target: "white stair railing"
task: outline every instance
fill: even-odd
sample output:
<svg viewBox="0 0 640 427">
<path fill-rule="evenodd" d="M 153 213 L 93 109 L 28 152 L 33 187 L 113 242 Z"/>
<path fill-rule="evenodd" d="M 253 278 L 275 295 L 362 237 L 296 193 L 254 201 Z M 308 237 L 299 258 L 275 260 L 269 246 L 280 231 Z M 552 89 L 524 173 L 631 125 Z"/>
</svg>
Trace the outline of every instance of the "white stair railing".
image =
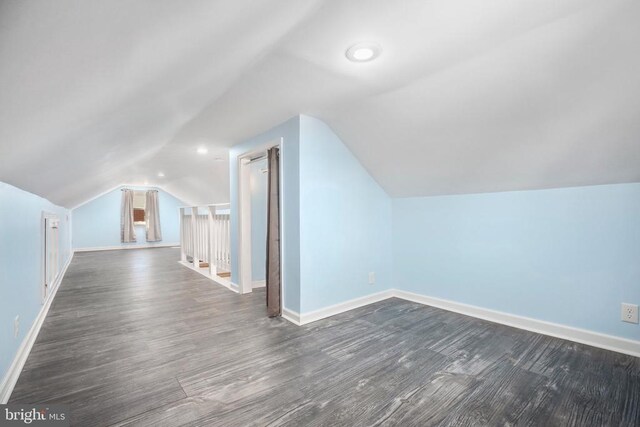
<svg viewBox="0 0 640 427">
<path fill-rule="evenodd" d="M 213 276 L 220 271 L 230 271 L 230 217 L 229 204 L 215 204 L 215 205 L 179 207 L 180 225 L 181 261 L 192 263 L 193 268 L 200 269 L 200 262 L 208 263 L 209 274 Z"/>
</svg>

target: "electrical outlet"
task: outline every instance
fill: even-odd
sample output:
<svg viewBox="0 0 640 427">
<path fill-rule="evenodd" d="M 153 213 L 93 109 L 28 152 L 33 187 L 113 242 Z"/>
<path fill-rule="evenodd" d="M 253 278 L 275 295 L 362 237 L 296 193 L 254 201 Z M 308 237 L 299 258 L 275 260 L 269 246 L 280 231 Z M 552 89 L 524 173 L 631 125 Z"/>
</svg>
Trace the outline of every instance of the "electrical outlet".
<svg viewBox="0 0 640 427">
<path fill-rule="evenodd" d="M 375 284 L 375 272 L 369 272 L 369 284 L 371 285 Z"/>
<path fill-rule="evenodd" d="M 621 319 L 625 322 L 639 324 L 638 309 L 638 305 L 630 304 L 626 303 L 622 303 L 621 312 Z"/>
<path fill-rule="evenodd" d="M 14 319 L 14 338 L 17 338 L 19 334 L 20 322 L 19 315 L 17 315 Z"/>
</svg>

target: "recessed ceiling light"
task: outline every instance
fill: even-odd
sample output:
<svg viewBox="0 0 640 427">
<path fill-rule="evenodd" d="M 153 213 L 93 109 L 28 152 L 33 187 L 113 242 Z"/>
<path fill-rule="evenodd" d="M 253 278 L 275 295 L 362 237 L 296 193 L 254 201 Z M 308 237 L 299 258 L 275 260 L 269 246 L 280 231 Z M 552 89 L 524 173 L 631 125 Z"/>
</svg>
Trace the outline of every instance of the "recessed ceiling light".
<svg viewBox="0 0 640 427">
<path fill-rule="evenodd" d="M 361 42 L 363 43 L 358 43 L 352 46 L 347 50 L 345 54 L 348 59 L 354 62 L 367 62 L 373 60 L 379 56 L 382 50 L 380 46 L 376 43 L 370 42 Z"/>
<path fill-rule="evenodd" d="M 200 147 L 197 149 L 197 153 L 203 155 L 208 153 L 208 149 L 205 147 Z"/>
<path fill-rule="evenodd" d="M 160 177 L 165 177 L 165 174 L 162 172 L 158 172 L 157 176 Z"/>
</svg>

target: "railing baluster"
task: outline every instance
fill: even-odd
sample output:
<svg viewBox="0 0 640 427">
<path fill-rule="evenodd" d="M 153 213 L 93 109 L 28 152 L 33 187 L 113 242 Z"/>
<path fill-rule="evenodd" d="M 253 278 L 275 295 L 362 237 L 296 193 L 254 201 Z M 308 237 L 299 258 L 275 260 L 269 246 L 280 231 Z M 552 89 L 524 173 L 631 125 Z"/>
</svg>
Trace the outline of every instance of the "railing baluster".
<svg viewBox="0 0 640 427">
<path fill-rule="evenodd" d="M 192 255 L 193 265 L 195 268 L 198 264 L 197 237 L 196 208 L 192 207 L 191 210 L 191 215 L 192 233 L 191 232 L 192 239 L 193 253 Z"/>
<path fill-rule="evenodd" d="M 179 208 L 180 238 L 181 251 L 180 256 L 181 261 L 186 262 L 188 257 L 192 258 L 193 268 L 199 268 L 199 261 L 208 262 L 208 274 L 213 277 L 221 270 L 230 271 L 230 216 L 227 208 L 220 205 L 210 205 L 201 207 L 207 210 L 200 216 L 198 206 L 184 207 Z"/>
<path fill-rule="evenodd" d="M 179 208 L 178 211 L 179 218 L 180 236 L 180 260 L 184 262 L 185 260 L 185 245 L 183 219 L 183 212 L 184 208 Z"/>
</svg>

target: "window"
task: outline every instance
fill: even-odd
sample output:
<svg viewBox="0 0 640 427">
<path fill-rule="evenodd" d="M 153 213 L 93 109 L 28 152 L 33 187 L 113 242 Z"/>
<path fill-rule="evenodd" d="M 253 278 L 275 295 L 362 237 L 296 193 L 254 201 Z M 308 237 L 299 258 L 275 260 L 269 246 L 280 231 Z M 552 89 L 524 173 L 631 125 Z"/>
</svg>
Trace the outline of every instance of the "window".
<svg viewBox="0 0 640 427">
<path fill-rule="evenodd" d="M 145 215 L 146 195 L 146 191 L 134 191 L 134 200 L 133 205 L 134 209 L 133 213 L 134 219 L 134 225 L 144 225 L 146 220 Z"/>
</svg>

